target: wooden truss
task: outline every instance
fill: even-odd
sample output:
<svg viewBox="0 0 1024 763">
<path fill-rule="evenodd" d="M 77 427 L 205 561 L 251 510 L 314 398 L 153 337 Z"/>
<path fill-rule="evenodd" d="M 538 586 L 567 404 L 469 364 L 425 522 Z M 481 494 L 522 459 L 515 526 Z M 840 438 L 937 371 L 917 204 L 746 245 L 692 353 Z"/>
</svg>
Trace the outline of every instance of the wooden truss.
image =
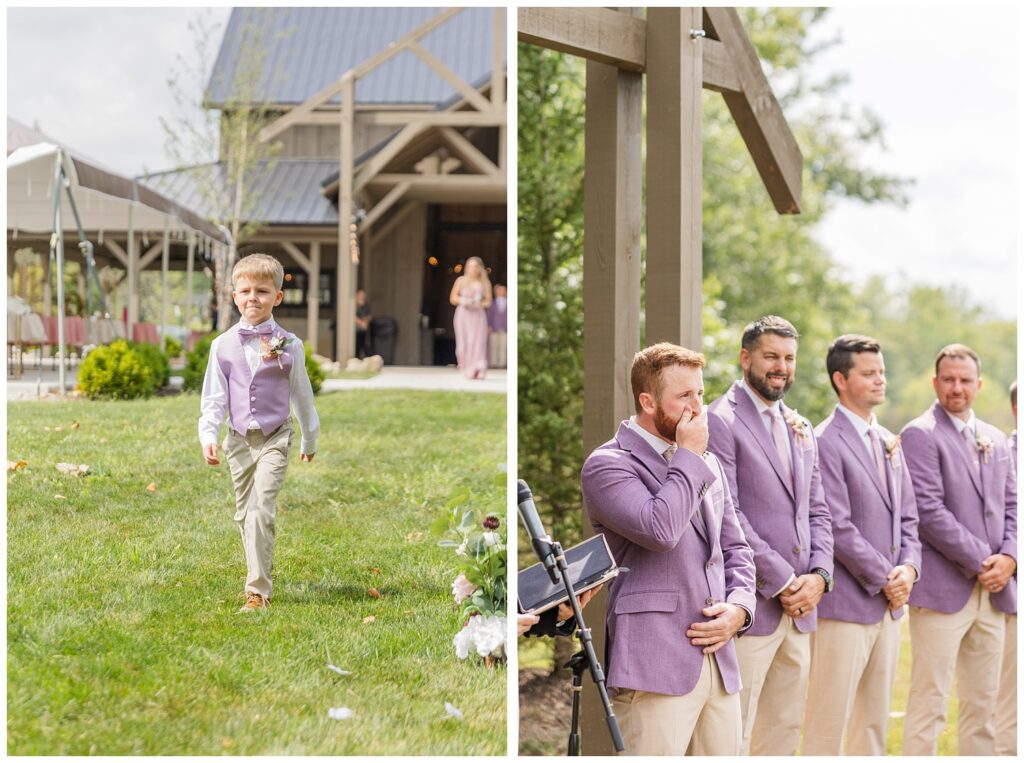
<svg viewBox="0 0 1024 763">
<path fill-rule="evenodd" d="M 347 72 L 331 84 L 263 129 L 258 138 L 266 142 L 290 127 L 303 124 L 338 124 L 340 129 L 339 179 L 323 191 L 338 198 L 337 337 L 337 358 L 341 361 L 354 355 L 356 267 L 358 263 L 359 240 L 393 208 L 400 215 L 399 203 L 432 202 L 504 203 L 508 195 L 505 162 L 507 124 L 504 61 L 504 7 L 494 10 L 491 80 L 478 89 L 463 80 L 421 44 L 422 38 L 465 9 L 452 8 L 442 11 L 383 50 Z M 358 111 L 355 104 L 357 82 L 403 50 L 408 50 L 453 87 L 459 98 L 444 110 L 401 109 L 382 111 Z M 359 167 L 355 167 L 354 138 L 356 123 L 401 125 L 400 129 L 383 148 Z M 498 163 L 493 162 L 459 131 L 475 127 L 492 127 L 498 130 Z M 448 158 L 430 162 L 430 155 L 443 146 Z M 352 266 L 342 267 L 344 253 L 351 252 Z M 365 208 L 366 215 L 357 223 L 355 208 Z M 341 108 L 328 102 L 340 94 Z M 412 158 L 424 159 L 409 171 Z"/>
</svg>

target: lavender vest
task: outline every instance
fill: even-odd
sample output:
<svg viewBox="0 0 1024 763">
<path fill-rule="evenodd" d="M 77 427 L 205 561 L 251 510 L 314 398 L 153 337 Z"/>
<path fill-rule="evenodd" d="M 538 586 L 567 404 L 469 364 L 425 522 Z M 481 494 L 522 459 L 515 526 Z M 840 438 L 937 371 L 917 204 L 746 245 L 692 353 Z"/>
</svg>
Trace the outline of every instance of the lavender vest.
<svg viewBox="0 0 1024 763">
<path fill-rule="evenodd" d="M 290 390 L 289 377 L 294 358 L 290 351 L 291 343 L 287 344 L 283 353 L 279 356 L 280 366 L 276 360 L 262 360 L 254 374 L 250 369 L 244 353 L 244 341 L 238 332 L 239 327 L 237 323 L 223 335 L 219 345 L 217 360 L 228 383 L 228 396 L 230 425 L 238 433 L 245 434 L 251 419 L 255 419 L 264 435 L 271 433 L 287 420 L 290 414 Z M 272 336 L 283 336 L 295 342 L 295 336 L 277 326 Z"/>
</svg>

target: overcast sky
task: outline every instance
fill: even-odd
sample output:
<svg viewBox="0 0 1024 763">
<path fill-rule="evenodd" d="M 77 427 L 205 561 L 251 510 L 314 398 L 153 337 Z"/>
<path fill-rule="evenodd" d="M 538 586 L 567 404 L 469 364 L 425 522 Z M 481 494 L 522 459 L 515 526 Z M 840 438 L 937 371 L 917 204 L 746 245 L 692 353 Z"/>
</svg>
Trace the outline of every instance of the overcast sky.
<svg viewBox="0 0 1024 763">
<path fill-rule="evenodd" d="M 820 226 L 819 237 L 854 280 L 879 272 L 921 283 L 962 285 L 974 300 L 1002 317 L 1015 318 L 1017 297 L 1017 35 L 1020 26 L 1007 7 L 988 13 L 960 6 L 951 8 L 842 8 L 833 10 L 830 25 L 841 31 L 844 42 L 822 61 L 831 70 L 848 72 L 853 80 L 843 94 L 851 103 L 869 106 L 884 121 L 888 153 L 867 156 L 870 166 L 915 179 L 907 209 L 845 203 Z M 178 55 L 192 52 L 187 26 L 197 9 L 23 9 L 7 10 L 7 114 L 30 125 L 37 121 L 42 130 L 111 168 L 130 174 L 169 168 L 171 162 L 164 153 L 164 135 L 157 118 L 173 111 L 166 82 Z M 229 8 L 209 10 L 212 21 L 226 22 Z"/>
</svg>

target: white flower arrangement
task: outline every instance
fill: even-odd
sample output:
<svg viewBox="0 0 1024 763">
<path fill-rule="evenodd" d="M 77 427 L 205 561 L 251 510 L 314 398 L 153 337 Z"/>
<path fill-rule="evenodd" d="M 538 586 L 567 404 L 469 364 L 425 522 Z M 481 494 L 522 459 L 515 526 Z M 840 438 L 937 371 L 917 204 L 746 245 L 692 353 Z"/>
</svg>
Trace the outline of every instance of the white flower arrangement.
<svg viewBox="0 0 1024 763">
<path fill-rule="evenodd" d="M 505 617 L 493 615 L 482 615 L 478 614 L 471 617 L 453 639 L 456 654 L 459 659 L 466 659 L 472 651 L 483 658 L 499 658 L 504 656 L 507 623 Z"/>
</svg>

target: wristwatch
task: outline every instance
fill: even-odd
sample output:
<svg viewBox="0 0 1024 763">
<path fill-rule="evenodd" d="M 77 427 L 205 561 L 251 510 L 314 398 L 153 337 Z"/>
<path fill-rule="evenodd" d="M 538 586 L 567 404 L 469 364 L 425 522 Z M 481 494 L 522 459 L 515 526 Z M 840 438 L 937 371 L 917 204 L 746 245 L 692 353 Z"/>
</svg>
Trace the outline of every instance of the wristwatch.
<svg viewBox="0 0 1024 763">
<path fill-rule="evenodd" d="M 811 573 L 821 576 L 825 584 L 825 594 L 832 591 L 834 584 L 832 577 L 827 571 L 822 568 L 815 568 L 810 571 Z"/>
</svg>

